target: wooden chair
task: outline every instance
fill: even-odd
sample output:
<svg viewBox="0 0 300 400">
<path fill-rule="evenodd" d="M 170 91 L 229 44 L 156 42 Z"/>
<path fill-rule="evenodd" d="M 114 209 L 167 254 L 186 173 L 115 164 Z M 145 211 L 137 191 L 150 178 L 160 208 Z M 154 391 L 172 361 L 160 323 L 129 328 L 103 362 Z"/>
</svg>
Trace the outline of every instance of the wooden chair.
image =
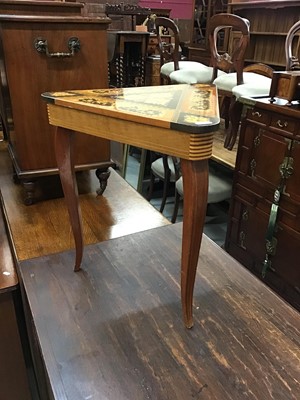
<svg viewBox="0 0 300 400">
<path fill-rule="evenodd" d="M 299 49 L 299 42 L 297 42 L 297 44 L 296 48 L 293 47 L 294 41 L 296 34 L 300 29 L 300 21 L 297 21 L 290 29 L 287 34 L 285 45 L 286 68 L 286 71 L 296 70 L 300 70 L 300 65 L 298 57 Z"/>
<path fill-rule="evenodd" d="M 210 166 L 209 168 L 208 191 L 208 195 L 207 204 L 219 203 L 226 200 L 230 199 L 232 190 L 232 176 L 220 170 L 218 170 Z M 177 218 L 180 200 L 184 198 L 183 178 L 181 177 L 176 181 L 175 188 L 176 188 L 175 201 L 173 213 L 171 220 L 172 223 L 175 223 Z"/>
<path fill-rule="evenodd" d="M 243 73 L 245 53 L 250 39 L 250 24 L 248 20 L 233 14 L 227 13 L 221 13 L 212 16 L 209 21 L 207 28 L 207 33 L 209 40 L 211 56 L 210 67 L 206 67 L 206 75 L 201 71 L 194 70 L 187 73 L 184 71 L 176 71 L 170 74 L 170 80 L 179 83 L 213 83 L 218 87 L 218 91 L 221 99 L 221 103 L 222 115 L 225 120 L 225 128 L 228 129 L 230 116 L 229 115 L 230 103 L 232 95 L 232 88 L 243 83 L 252 81 L 253 77 L 251 73 L 245 77 Z M 228 52 L 219 53 L 218 47 L 218 43 L 221 33 L 233 36 L 232 45 Z"/>
<path fill-rule="evenodd" d="M 225 122 L 225 128 L 228 129 L 229 125 L 229 113 L 230 103 L 232 96 L 232 87 L 245 83 L 245 78 L 243 74 L 245 52 L 248 46 L 250 38 L 250 22 L 246 19 L 240 17 L 236 15 L 227 13 L 221 13 L 213 16 L 210 20 L 208 26 L 208 33 L 211 55 L 211 59 L 210 63 L 213 68 L 213 73 L 212 82 L 217 86 L 219 95 L 222 100 L 221 105 Z M 225 30 L 230 30 L 228 34 L 234 37 L 230 51 L 220 54 L 218 51 L 218 33 Z M 228 73 L 217 77 L 217 71 L 221 70 Z M 251 77 L 248 78 L 251 82 Z"/>
<path fill-rule="evenodd" d="M 226 139 L 224 145 L 227 149 L 231 150 L 235 143 L 240 123 L 242 111 L 242 103 L 238 102 L 239 97 L 265 97 L 269 96 L 272 81 L 273 69 L 265 64 L 254 64 L 244 68 L 244 72 L 253 72 L 260 75 L 254 79 L 252 83 L 247 83 L 237 86 L 232 89 L 233 99 L 230 109 L 230 116 L 231 124 L 230 131 L 227 132 Z M 300 29 L 300 21 L 297 21 L 290 29 L 287 34 L 285 44 L 286 71 L 299 70 L 300 66 L 298 55 L 299 50 L 298 37 L 297 40 L 297 46 L 294 46 L 294 39 L 297 33 Z"/>
<path fill-rule="evenodd" d="M 151 152 L 150 155 L 151 164 L 150 175 L 150 184 L 147 199 L 149 202 L 153 196 L 154 186 L 157 179 L 163 182 L 163 187 L 162 200 L 160 208 L 160 212 L 163 213 L 168 196 L 171 183 L 175 184 L 176 181 L 179 177 L 178 160 L 173 157 L 164 154 L 160 155 L 154 160 L 155 154 L 157 157 L 157 153 Z M 175 194 L 175 187 L 174 189 L 174 196 Z"/>
<path fill-rule="evenodd" d="M 181 60 L 179 28 L 172 19 L 164 17 L 157 17 L 155 20 L 156 32 L 160 57 L 160 65 L 161 83 L 178 83 L 170 78 L 171 73 L 175 71 L 184 70 L 188 73 L 191 71 L 197 72 L 199 74 L 207 74 L 210 68 L 198 62 L 185 60 Z M 170 35 L 170 41 L 166 41 L 162 34 L 160 34 L 166 32 Z M 211 74 L 208 74 L 207 82 L 206 83 L 210 81 Z"/>
<path fill-rule="evenodd" d="M 224 143 L 224 147 L 228 149 L 228 150 L 232 150 L 237 138 L 241 117 L 243 105 L 237 100 L 241 97 L 265 97 L 269 95 L 271 84 L 272 83 L 273 69 L 266 65 L 261 63 L 257 63 L 248 66 L 244 68 L 244 73 L 252 73 L 256 74 L 253 78 L 253 82 L 239 85 L 235 86 L 232 90 L 232 97 L 230 105 L 229 113 L 230 127 L 227 129 L 226 136 Z"/>
</svg>

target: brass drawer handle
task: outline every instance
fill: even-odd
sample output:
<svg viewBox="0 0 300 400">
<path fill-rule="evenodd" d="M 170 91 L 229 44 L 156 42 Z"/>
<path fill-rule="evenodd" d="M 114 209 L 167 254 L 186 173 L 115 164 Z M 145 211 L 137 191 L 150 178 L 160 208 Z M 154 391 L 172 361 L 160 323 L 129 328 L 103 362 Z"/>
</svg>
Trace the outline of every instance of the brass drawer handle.
<svg viewBox="0 0 300 400">
<path fill-rule="evenodd" d="M 278 120 L 276 124 L 281 128 L 286 128 L 288 126 L 288 122 L 287 121 L 283 122 L 280 120 Z"/>
<path fill-rule="evenodd" d="M 47 40 L 43 38 L 39 38 L 35 39 L 34 44 L 35 49 L 40 53 L 45 53 L 47 57 L 54 58 L 65 58 L 74 56 L 75 52 L 78 52 L 80 49 L 80 42 L 78 38 L 76 37 L 71 37 L 68 41 L 68 48 L 71 52 L 49 52 L 48 48 L 48 44 Z"/>
<path fill-rule="evenodd" d="M 260 112 L 256 111 L 251 113 L 253 114 L 252 115 L 253 117 L 257 116 L 259 118 L 263 117 L 262 116 L 262 114 Z"/>
</svg>

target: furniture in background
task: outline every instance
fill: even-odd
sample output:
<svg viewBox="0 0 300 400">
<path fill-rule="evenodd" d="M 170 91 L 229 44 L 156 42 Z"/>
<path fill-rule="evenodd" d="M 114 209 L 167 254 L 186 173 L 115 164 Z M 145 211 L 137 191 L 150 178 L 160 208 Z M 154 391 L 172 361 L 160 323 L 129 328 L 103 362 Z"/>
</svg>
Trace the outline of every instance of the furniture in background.
<svg viewBox="0 0 300 400">
<path fill-rule="evenodd" d="M 160 17 L 155 19 L 156 25 L 156 32 L 158 40 L 158 46 L 160 57 L 161 66 L 160 71 L 162 83 L 182 84 L 189 83 L 211 83 L 213 74 L 213 67 L 197 62 L 183 59 L 181 54 L 179 29 L 175 22 L 168 18 Z M 171 36 L 171 43 L 166 43 L 160 32 L 169 32 Z M 225 73 L 221 70 L 217 70 L 217 76 L 224 74 Z"/>
<path fill-rule="evenodd" d="M 247 1 L 233 0 L 228 3 L 228 12 L 233 13 L 249 20 L 251 29 L 250 33 L 251 37 L 250 43 L 245 58 L 246 63 L 263 63 L 275 69 L 281 69 L 285 68 L 286 64 L 285 52 L 284 48 L 286 36 L 291 26 L 300 19 L 300 5 L 299 1 L 293 0 L 271 1 L 273 0 L 254 1 Z M 298 36 L 293 45 L 293 53 L 296 54 L 300 44 Z"/>
<path fill-rule="evenodd" d="M 233 99 L 232 90 L 234 86 L 249 82 L 255 79 L 255 75 L 251 73 L 243 73 L 244 63 L 244 57 L 250 38 L 249 25 L 249 21 L 240 17 L 230 14 L 221 13 L 219 14 L 215 14 L 209 21 L 207 32 L 209 40 L 211 52 L 211 64 L 213 68 L 213 73 L 212 82 L 217 86 L 219 95 L 222 100 L 221 107 L 226 129 L 230 128 L 230 106 Z M 236 32 L 238 36 L 232 46 L 230 55 L 226 52 L 221 55 L 218 46 L 218 40 L 217 40 L 219 31 L 227 30 L 229 29 L 231 33 Z M 228 73 L 218 76 L 217 75 L 218 69 Z"/>
<path fill-rule="evenodd" d="M 287 32 L 294 23 L 300 19 L 300 6 L 298 0 L 278 0 L 274 1 L 270 0 L 222 0 L 218 1 L 212 0 L 205 0 L 205 5 L 203 17 L 208 21 L 214 13 L 229 12 L 240 16 L 249 20 L 251 29 L 251 40 L 245 56 L 245 64 L 262 63 L 268 65 L 275 69 L 282 69 L 285 65 L 284 43 Z M 201 62 L 209 65 L 210 59 L 209 47 L 207 33 L 205 27 L 205 46 L 202 41 L 200 44 L 194 43 L 189 47 L 189 59 Z M 223 46 L 223 51 L 227 50 L 231 40 L 231 37 L 224 37 Z M 295 41 L 294 45 L 294 49 L 298 48 L 300 43 Z"/>
<path fill-rule="evenodd" d="M 66 199 L 76 246 L 75 272 L 80 269 L 83 253 L 83 245 L 82 230 L 72 160 L 73 127 L 82 132 L 114 140 L 181 158 L 181 166 L 185 188 L 184 215 L 181 266 L 181 287 L 183 318 L 187 328 L 193 326 L 192 309 L 194 281 L 202 235 L 206 209 L 208 177 L 208 160 L 212 151 L 213 132 L 217 130 L 220 122 L 218 110 L 217 94 L 215 86 L 191 85 L 164 85 L 157 87 L 143 87 L 105 90 L 73 91 L 71 97 L 67 92 L 47 93 L 43 95 L 47 103 L 49 122 L 56 126 L 56 152 L 63 189 Z"/>
<path fill-rule="evenodd" d="M 270 67 L 264 64 L 258 63 L 260 64 L 252 64 L 243 69 L 246 71 L 251 71 L 265 76 L 267 78 L 260 78 L 258 83 L 257 79 L 252 82 L 234 87 L 232 91 L 234 97 L 234 101 L 231 106 L 231 125 L 230 130 L 227 134 L 226 138 L 225 147 L 231 150 L 237 137 L 243 105 L 237 100 L 241 97 L 266 97 L 270 95 L 271 98 L 276 96 L 280 90 L 279 97 L 283 96 L 286 98 L 290 97 L 290 101 L 299 99 L 299 92 L 297 88 L 298 87 L 299 79 L 298 74 L 288 73 L 282 73 L 275 71 Z M 298 43 L 299 39 L 297 35 L 296 35 L 300 28 L 300 23 L 298 20 L 289 30 L 286 37 L 285 44 L 286 71 L 300 70 L 300 66 L 298 56 L 298 44 L 295 48 L 295 41 Z"/>
<path fill-rule="evenodd" d="M 41 98 L 42 92 L 60 89 L 67 90 L 96 87 L 108 87 L 107 70 L 107 51 L 106 30 L 110 20 L 106 17 L 100 18 L 84 17 L 80 15 L 81 5 L 78 9 L 73 4 L 70 11 L 70 2 L 50 2 L 49 9 L 55 3 L 55 15 L 48 15 L 40 11 L 40 7 L 45 7 L 44 2 L 31 1 L 31 15 L 23 15 L 20 11 L 19 15 L 1 15 L 0 20 L 1 31 L 0 35 L 1 47 L 0 55 L 1 61 L 1 115 L 7 128 L 8 140 L 8 148 L 13 164 L 15 179 L 20 180 L 25 190 L 25 204 L 31 204 L 35 199 L 35 184 L 38 177 L 58 173 L 53 144 L 53 128 L 48 125 L 46 107 Z M 108 176 L 108 167 L 113 165 L 110 156 L 110 144 L 107 140 L 76 134 L 75 157 L 76 170 L 96 169 L 100 180 L 99 194 L 105 189 Z M 14 5 L 20 7 L 21 1 L 16 1 Z"/>
<path fill-rule="evenodd" d="M 113 56 L 109 63 L 109 75 L 110 79 L 109 84 L 110 87 L 118 87 L 143 86 L 145 83 L 145 67 L 148 43 L 150 32 L 130 31 L 114 31 L 110 30 L 107 32 L 109 45 L 113 48 Z"/>
<path fill-rule="evenodd" d="M 242 110 L 242 103 L 238 101 L 239 98 L 244 96 L 249 97 L 265 97 L 269 95 L 273 76 L 273 69 L 265 64 L 257 63 L 259 64 L 251 64 L 245 67 L 242 74 L 254 73 L 252 82 L 248 81 L 249 82 L 233 87 L 232 90 L 232 98 L 230 108 L 230 126 L 226 133 L 226 138 L 224 143 L 224 147 L 230 150 L 232 150 L 237 138 L 240 125 Z"/>
<path fill-rule="evenodd" d="M 118 4 L 113 4 L 105 3 L 105 13 L 112 21 L 109 29 L 121 31 L 136 31 L 136 25 L 140 24 L 152 13 L 150 8 L 141 7 L 137 4 L 126 4 L 122 2 Z"/>
<path fill-rule="evenodd" d="M 159 211 L 162 213 L 164 209 L 170 189 L 170 184 L 174 185 L 177 179 L 179 179 L 180 174 L 179 171 L 179 160 L 173 157 L 163 154 L 158 155 L 158 154 L 154 152 L 150 152 L 150 183 L 147 198 L 149 202 L 152 198 L 155 184 L 157 179 L 163 182 L 163 189 L 161 205 Z"/>
<path fill-rule="evenodd" d="M 232 191 L 232 181 L 233 183 L 232 175 L 232 171 L 229 170 L 225 172 L 223 169 L 217 168 L 212 167 L 214 166 L 209 166 L 208 187 L 208 192 L 207 203 L 208 205 L 230 200 Z M 176 192 L 175 195 L 175 201 L 173 213 L 171 220 L 172 223 L 175 223 L 177 218 L 180 200 L 183 199 L 184 202 L 183 180 L 181 176 L 175 183 Z"/>
<path fill-rule="evenodd" d="M 297 101 L 288 107 L 287 100 L 278 99 L 271 105 L 269 98 L 261 99 L 246 99 L 241 99 L 247 106 L 246 116 L 242 122 L 234 178 L 233 192 L 229 216 L 229 221 L 226 240 L 226 250 L 295 307 L 300 310 L 300 273 L 298 256 L 300 241 L 300 188 L 299 184 L 300 158 L 300 131 L 299 127 L 300 109 Z"/>
<path fill-rule="evenodd" d="M 207 29 L 208 23 L 212 16 L 219 13 L 226 13 L 228 10 L 227 3 L 229 2 L 226 0 L 195 0 L 194 24 L 194 28 L 192 34 L 190 45 L 188 48 L 188 58 L 193 61 L 197 61 L 206 65 L 210 65 L 210 61 L 211 55 Z M 228 36 L 220 35 L 218 39 L 218 48 L 222 51 L 226 51 L 228 48 Z M 198 16 L 200 10 L 200 19 Z M 199 22 L 196 20 L 199 19 Z"/>
<path fill-rule="evenodd" d="M 14 259 L 7 235 L 2 206 L 2 198 L 0 192 L 0 239 L 0 251 L 1 255 L 0 268 L 0 352 L 1 356 L 0 373 L 1 399 L 19 400 L 21 399 L 28 400 L 32 399 L 30 388 L 26 363 L 30 366 L 23 350 L 24 338 L 24 328 L 21 317 L 23 312 L 20 294 L 20 288 Z M 30 351 L 28 347 L 25 351 L 29 354 Z"/>
<path fill-rule="evenodd" d="M 205 72 L 195 70 L 191 71 L 179 70 L 175 71 L 170 74 L 170 80 L 175 83 L 200 83 L 208 81 L 214 83 L 217 87 L 221 103 L 220 107 L 225 121 L 226 135 L 224 146 L 229 149 L 233 148 L 235 141 L 239 120 L 237 116 L 240 107 L 235 101 L 235 96 L 232 90 L 241 86 L 248 85 L 261 87 L 270 86 L 271 82 L 272 70 L 266 66 L 258 65 L 244 68 L 244 59 L 246 50 L 250 39 L 249 28 L 249 21 L 233 14 L 225 13 L 220 13 L 212 16 L 207 24 L 206 31 L 209 39 L 211 56 L 210 67 L 204 66 Z M 234 36 L 228 52 L 221 52 L 219 48 L 219 37 L 222 32 L 222 36 Z M 269 76 L 266 75 L 269 71 Z"/>
<path fill-rule="evenodd" d="M 289 30 L 286 37 L 285 44 L 285 57 L 286 65 L 285 67 L 286 71 L 296 70 L 300 70 L 299 55 L 299 36 L 295 33 L 299 33 L 300 27 L 300 21 L 298 20 Z M 295 40 L 297 43 L 296 49 L 295 46 Z"/>
</svg>

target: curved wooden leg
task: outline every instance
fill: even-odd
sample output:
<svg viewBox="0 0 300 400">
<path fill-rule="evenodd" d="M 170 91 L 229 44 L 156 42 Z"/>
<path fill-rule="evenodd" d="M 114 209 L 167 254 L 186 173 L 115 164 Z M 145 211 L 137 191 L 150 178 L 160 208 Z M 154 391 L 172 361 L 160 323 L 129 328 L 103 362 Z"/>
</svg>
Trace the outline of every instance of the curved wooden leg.
<svg viewBox="0 0 300 400">
<path fill-rule="evenodd" d="M 177 218 L 178 214 L 180 199 L 180 195 L 176 189 L 175 187 L 175 196 L 174 207 L 172 216 L 171 221 L 173 223 L 175 223 Z"/>
<path fill-rule="evenodd" d="M 168 193 L 170 182 L 171 171 L 168 164 L 168 156 L 163 154 L 162 159 L 163 157 L 164 174 L 163 193 L 162 201 L 161 204 L 160 211 L 162 214 L 166 203 Z"/>
<path fill-rule="evenodd" d="M 228 129 L 229 127 L 229 123 L 230 123 L 229 119 L 229 115 L 230 101 L 231 101 L 230 97 L 225 96 L 222 101 L 221 110 L 221 115 L 224 119 L 225 125 L 225 129 Z"/>
<path fill-rule="evenodd" d="M 110 170 L 109 172 L 108 168 L 102 169 L 98 168 L 95 172 L 100 184 L 100 188 L 96 190 L 97 195 L 100 196 L 103 194 L 107 186 L 107 182 L 110 175 Z"/>
<path fill-rule="evenodd" d="M 81 219 L 81 213 L 78 198 L 78 191 L 74 167 L 73 154 L 74 132 L 70 130 L 59 127 L 57 127 L 55 134 L 55 149 L 57 162 L 64 194 L 66 201 L 75 243 L 76 253 L 76 257 L 74 270 L 78 271 L 80 268 L 83 252 L 83 241 Z"/>
<path fill-rule="evenodd" d="M 205 219 L 207 203 L 208 183 L 208 160 L 196 161 L 181 160 L 181 164 L 183 180 L 184 199 L 183 208 L 183 225 L 182 248 L 181 273 L 181 296 L 184 322 L 187 328 L 191 328 L 193 324 L 192 305 L 193 307 L 193 293 L 199 253 Z"/>
<path fill-rule="evenodd" d="M 237 136 L 241 118 L 243 106 L 241 102 L 237 101 L 235 97 L 233 97 L 231 101 L 229 113 L 230 123 L 231 121 L 230 126 L 228 131 L 226 135 L 226 139 L 223 146 L 229 150 L 233 150 L 232 149 L 236 141 Z"/>
</svg>

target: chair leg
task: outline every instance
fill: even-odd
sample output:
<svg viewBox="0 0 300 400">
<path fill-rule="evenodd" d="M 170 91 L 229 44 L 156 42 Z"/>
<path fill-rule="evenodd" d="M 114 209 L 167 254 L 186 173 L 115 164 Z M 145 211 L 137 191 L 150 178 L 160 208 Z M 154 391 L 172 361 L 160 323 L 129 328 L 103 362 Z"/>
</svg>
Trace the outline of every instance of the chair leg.
<svg viewBox="0 0 300 400">
<path fill-rule="evenodd" d="M 171 220 L 172 223 L 175 223 L 178 215 L 178 212 L 180 200 L 180 196 L 177 190 L 176 189 L 175 195 L 175 199 L 173 213 Z"/>
<path fill-rule="evenodd" d="M 167 198 L 168 190 L 170 182 L 170 177 L 171 173 L 170 169 L 168 165 L 168 158 L 167 156 L 163 156 L 163 160 L 164 166 L 165 175 L 163 189 L 163 195 L 160 210 L 161 214 L 163 212 L 166 202 Z"/>
<path fill-rule="evenodd" d="M 147 197 L 146 197 L 149 202 L 152 198 L 154 188 L 155 180 L 155 176 L 151 170 L 150 175 L 150 183 Z"/>
<path fill-rule="evenodd" d="M 243 107 L 242 103 L 238 102 L 234 96 L 231 100 L 229 111 L 230 126 L 226 134 L 226 138 L 224 142 L 224 147 L 228 149 L 228 150 L 232 150 L 233 147 L 236 141 L 237 136 Z"/>
<path fill-rule="evenodd" d="M 230 143 L 229 143 L 227 148 L 228 150 L 232 150 L 236 141 L 238 134 L 239 127 L 241 122 L 241 118 L 243 107 L 242 103 L 235 100 L 232 108 L 231 123 L 232 121 L 231 128 L 232 130 Z"/>
<path fill-rule="evenodd" d="M 229 127 L 229 117 L 230 99 L 231 101 L 230 97 L 225 96 L 222 101 L 220 115 L 224 118 L 225 124 L 225 129 L 228 129 Z"/>
</svg>

